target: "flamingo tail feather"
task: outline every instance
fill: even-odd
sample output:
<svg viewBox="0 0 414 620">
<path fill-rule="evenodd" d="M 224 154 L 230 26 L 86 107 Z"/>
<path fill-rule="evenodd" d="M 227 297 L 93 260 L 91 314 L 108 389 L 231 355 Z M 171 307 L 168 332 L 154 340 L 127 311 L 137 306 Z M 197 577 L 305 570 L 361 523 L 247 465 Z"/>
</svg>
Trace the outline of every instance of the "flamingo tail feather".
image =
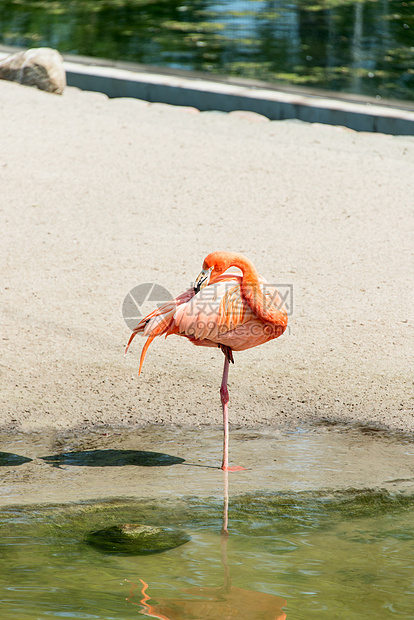
<svg viewBox="0 0 414 620">
<path fill-rule="evenodd" d="M 138 373 L 140 376 L 146 353 L 151 343 L 155 338 L 158 334 L 151 334 L 147 339 L 143 347 L 141 354 L 140 360 L 139 371 Z"/>
<path fill-rule="evenodd" d="M 129 339 L 124 352 L 124 356 L 126 356 L 131 343 L 135 336 L 137 335 L 138 331 L 134 330 L 131 334 L 130 338 Z"/>
</svg>

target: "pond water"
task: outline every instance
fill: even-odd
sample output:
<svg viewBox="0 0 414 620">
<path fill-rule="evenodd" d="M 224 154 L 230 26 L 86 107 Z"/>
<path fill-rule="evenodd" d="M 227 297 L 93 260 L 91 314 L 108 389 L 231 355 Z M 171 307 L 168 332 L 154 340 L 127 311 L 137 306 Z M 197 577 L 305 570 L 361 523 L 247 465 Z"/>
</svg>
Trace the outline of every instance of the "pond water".
<svg viewBox="0 0 414 620">
<path fill-rule="evenodd" d="M 394 618 L 412 620 L 414 605 L 414 512 L 413 441 L 410 435 L 388 433 L 372 427 L 325 426 L 293 429 L 232 429 L 230 435 L 230 458 L 246 467 L 246 471 L 227 474 L 219 469 L 222 435 L 221 428 L 168 428 L 155 425 L 143 428 L 103 428 L 1 434 L 0 473 L 0 571 L 1 617 L 10 620 L 46 620 L 53 618 L 124 620 L 149 617 L 164 620 L 346 620 L 353 618 Z M 145 533 L 145 554 L 136 542 L 118 538 L 118 531 Z M 227 523 L 228 536 L 220 535 Z"/>
<path fill-rule="evenodd" d="M 2 617 L 12 620 L 43 620 L 54 618 L 125 620 L 150 617 L 165 620 L 213 620 L 235 618 L 248 620 L 321 620 L 360 618 L 385 618 L 412 619 L 414 606 L 414 500 L 403 495 L 369 490 L 350 492 L 251 493 L 230 498 L 228 538 L 220 535 L 223 505 L 218 499 L 190 497 L 173 500 L 113 500 L 46 506 L 7 507 L 0 510 L 0 573 Z M 177 526 L 191 536 L 189 542 L 163 553 L 140 556 L 117 555 L 101 552 L 87 543 L 86 536 L 92 530 L 124 522 L 149 524 L 153 526 Z"/>
<path fill-rule="evenodd" d="M 47 45 L 66 53 L 142 63 L 156 66 L 235 76 L 303 87 L 313 87 L 383 98 L 414 100 L 414 0 L 288 0 L 158 0 L 4 0 L 0 4 L 0 42 L 5 45 L 35 47 Z"/>
</svg>

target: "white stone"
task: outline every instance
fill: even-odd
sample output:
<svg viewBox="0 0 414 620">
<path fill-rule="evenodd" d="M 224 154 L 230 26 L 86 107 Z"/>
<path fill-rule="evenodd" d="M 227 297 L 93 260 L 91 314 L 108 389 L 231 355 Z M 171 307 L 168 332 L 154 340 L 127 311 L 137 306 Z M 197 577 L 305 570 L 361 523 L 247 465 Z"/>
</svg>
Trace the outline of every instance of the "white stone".
<svg viewBox="0 0 414 620">
<path fill-rule="evenodd" d="M 18 52 L 11 55 L 0 62 L 0 79 L 14 81 L 29 86 L 33 86 L 46 91 L 57 94 L 62 94 L 66 84 L 66 75 L 63 63 L 63 59 L 59 52 L 50 48 L 35 48 L 22 52 Z"/>
</svg>

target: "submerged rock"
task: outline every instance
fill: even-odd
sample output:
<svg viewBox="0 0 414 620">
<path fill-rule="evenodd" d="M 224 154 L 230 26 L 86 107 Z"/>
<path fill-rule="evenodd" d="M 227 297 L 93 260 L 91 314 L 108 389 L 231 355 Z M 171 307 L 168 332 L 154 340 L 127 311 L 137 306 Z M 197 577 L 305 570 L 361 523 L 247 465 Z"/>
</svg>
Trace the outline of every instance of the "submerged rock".
<svg viewBox="0 0 414 620">
<path fill-rule="evenodd" d="M 185 543 L 190 540 L 190 536 L 183 531 L 170 528 L 155 527 L 142 524 L 121 524 L 90 533 L 86 536 L 86 541 L 93 546 L 103 552 L 121 555 L 145 555 L 157 553 L 172 549 Z"/>
<path fill-rule="evenodd" d="M 21 52 L 17 52 L 0 61 L 0 79 L 14 81 L 29 86 L 33 86 L 46 91 L 57 94 L 62 94 L 66 84 L 66 74 L 63 65 L 63 58 L 56 50 L 49 48 L 36 48 Z"/>
</svg>

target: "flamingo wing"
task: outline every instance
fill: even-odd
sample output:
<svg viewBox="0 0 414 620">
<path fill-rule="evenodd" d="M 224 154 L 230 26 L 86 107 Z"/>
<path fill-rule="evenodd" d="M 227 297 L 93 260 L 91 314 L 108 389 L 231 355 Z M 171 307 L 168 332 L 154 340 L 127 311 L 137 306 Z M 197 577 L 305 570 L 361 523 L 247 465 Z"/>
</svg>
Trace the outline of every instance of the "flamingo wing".
<svg viewBox="0 0 414 620">
<path fill-rule="evenodd" d="M 195 294 L 193 287 L 178 296 L 174 299 L 164 304 L 143 318 L 133 330 L 126 346 L 125 353 L 126 354 L 132 341 L 138 333 L 142 333 L 143 335 L 148 337 L 142 350 L 140 359 L 139 374 L 141 373 L 143 363 L 149 346 L 156 336 L 167 335 L 178 331 L 174 323 L 174 315 L 178 307 L 188 302 Z"/>
<path fill-rule="evenodd" d="M 241 277 L 234 274 L 222 274 L 213 283 L 204 288 L 187 303 L 179 307 L 174 316 L 174 322 L 180 335 L 187 336 L 193 344 L 200 346 L 211 346 L 224 345 L 235 351 L 245 350 L 267 342 L 281 335 L 286 327 L 285 309 L 277 289 L 267 283 L 264 279 L 260 277 L 260 285 L 264 298 L 264 303 L 267 307 L 274 306 L 280 311 L 281 319 L 280 324 L 274 324 L 266 323 L 254 313 L 241 294 Z"/>
<path fill-rule="evenodd" d="M 240 285 L 240 277 L 232 276 L 218 278 L 214 283 L 207 286 L 185 304 L 176 309 L 174 321 L 180 335 L 189 337 L 193 342 L 209 340 L 219 344 L 222 335 L 245 323 L 255 316 L 251 309 L 241 296 Z"/>
<path fill-rule="evenodd" d="M 139 369 L 139 375 L 149 346 L 156 336 L 175 334 L 186 337 L 194 344 L 200 346 L 213 346 L 224 345 L 235 351 L 241 351 L 264 343 L 281 335 L 286 327 L 286 322 L 276 325 L 264 323 L 253 311 L 242 295 L 241 290 L 242 277 L 232 273 L 225 273 L 215 278 L 215 280 L 196 294 L 192 287 L 174 299 L 164 304 L 142 319 L 132 333 L 128 342 L 125 354 L 134 338 L 139 332 L 148 337 L 142 350 Z M 285 310 L 277 289 L 267 284 L 264 279 L 260 277 L 260 284 L 264 297 L 264 303 L 271 305 L 276 304 L 281 313 L 282 318 L 286 318 L 283 314 Z"/>
</svg>

